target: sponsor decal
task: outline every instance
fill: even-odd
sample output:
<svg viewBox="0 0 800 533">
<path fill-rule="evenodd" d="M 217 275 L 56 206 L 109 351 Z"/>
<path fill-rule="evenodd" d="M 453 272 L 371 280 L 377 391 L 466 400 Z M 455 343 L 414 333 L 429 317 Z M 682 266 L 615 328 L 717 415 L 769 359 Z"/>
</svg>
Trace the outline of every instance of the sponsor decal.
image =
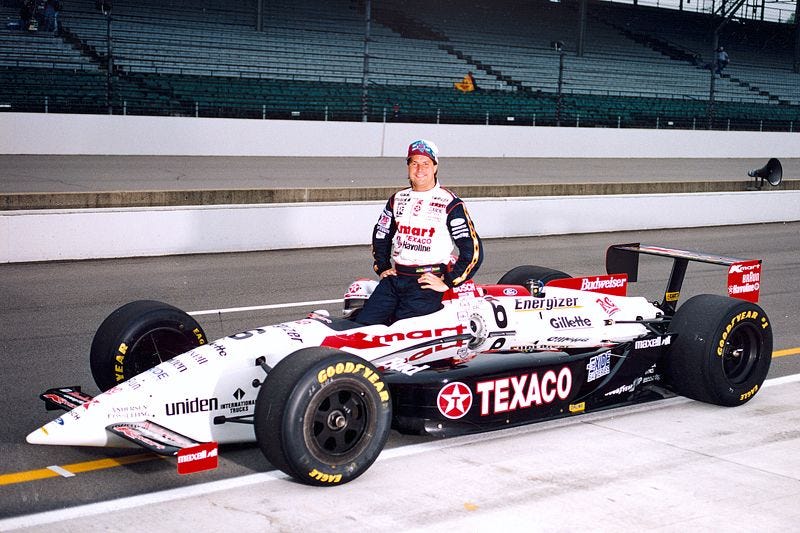
<svg viewBox="0 0 800 533">
<path fill-rule="evenodd" d="M 611 295 L 626 296 L 627 292 L 627 274 L 612 274 L 610 275 L 604 275 L 553 280 L 547 283 L 547 286 L 573 289 L 585 291 L 602 293 Z"/>
<path fill-rule="evenodd" d="M 177 457 L 177 468 L 178 474 L 189 474 L 214 469 L 218 467 L 218 446 L 216 442 L 210 442 L 179 450 Z"/>
<path fill-rule="evenodd" d="M 665 300 L 669 302 L 676 302 L 679 300 L 680 296 L 680 291 L 676 291 L 674 292 L 666 292 L 665 295 Z"/>
<path fill-rule="evenodd" d="M 359 332 L 354 333 L 329 336 L 324 339 L 321 345 L 331 347 L 337 349 L 346 348 L 362 349 L 383 348 L 388 347 L 394 343 L 409 340 L 431 339 L 432 338 L 456 335 L 463 335 L 465 326 L 460 324 L 455 326 L 425 330 L 419 330 L 408 332 L 395 332 L 383 335 L 376 335 Z"/>
<path fill-rule="evenodd" d="M 465 384 L 461 382 L 452 382 L 444 386 L 439 392 L 437 398 L 437 406 L 441 414 L 447 418 L 452 419 L 458 419 L 466 415 L 472 405 L 473 397 L 470 388 Z"/>
<path fill-rule="evenodd" d="M 154 375 L 158 380 L 167 379 L 169 376 L 168 372 L 158 366 L 151 368 L 148 372 Z"/>
<path fill-rule="evenodd" d="M 291 340 L 296 342 L 303 343 L 303 339 L 301 334 L 291 326 L 287 324 L 280 324 L 273 326 L 283 331 Z"/>
<path fill-rule="evenodd" d="M 585 402 L 581 402 L 577 404 L 570 404 L 568 409 L 570 413 L 580 413 L 585 411 L 585 406 L 586 408 Z"/>
<path fill-rule="evenodd" d="M 515 299 L 515 310 L 520 311 L 524 311 L 533 310 L 537 311 L 580 307 L 577 305 L 578 299 L 573 297 L 559 298 L 531 298 Z"/>
<path fill-rule="evenodd" d="M 620 310 L 612 300 L 607 296 L 606 297 L 597 299 L 596 301 L 605 312 L 610 316 L 612 316 Z"/>
<path fill-rule="evenodd" d="M 609 392 L 605 393 L 605 396 L 619 395 L 621 394 L 633 392 L 643 381 L 643 378 L 640 377 L 635 379 L 631 384 L 621 386 Z"/>
<path fill-rule="evenodd" d="M 442 300 L 445 301 L 449 301 L 465 297 L 479 297 L 482 295 L 473 280 L 468 280 L 463 283 L 455 287 L 444 293 Z"/>
<path fill-rule="evenodd" d="M 234 402 L 224 403 L 220 406 L 220 409 L 225 410 L 232 414 L 235 413 L 247 412 L 251 407 L 255 405 L 256 401 L 255 399 L 243 400 L 246 394 L 240 387 L 231 395 L 238 401 Z"/>
<path fill-rule="evenodd" d="M 389 393 L 384 383 L 380 378 L 380 374 L 368 368 L 361 363 L 355 363 L 351 361 L 347 361 L 331 365 L 326 368 L 319 371 L 318 376 L 318 381 L 321 385 L 335 376 L 343 374 L 360 374 L 368 381 L 373 384 L 380 397 L 383 402 L 389 402 Z"/>
<path fill-rule="evenodd" d="M 529 408 L 549 404 L 558 399 L 563 400 L 567 398 L 572 388 L 572 375 L 569 367 L 563 367 L 558 371 L 548 370 L 540 378 L 537 372 L 517 376 L 513 376 L 477 383 L 476 390 L 480 397 L 480 414 L 483 416 Z"/>
<path fill-rule="evenodd" d="M 408 376 L 411 376 L 425 369 L 430 368 L 429 365 L 414 365 L 409 363 L 403 358 L 398 357 L 381 364 L 381 370 L 390 370 L 398 372 Z"/>
<path fill-rule="evenodd" d="M 403 235 L 407 235 L 423 237 L 432 237 L 435 233 L 436 229 L 434 227 L 426 228 L 421 228 L 400 224 L 397 227 L 396 233 Z"/>
<path fill-rule="evenodd" d="M 201 399 L 198 396 L 190 401 L 188 398 L 181 402 L 176 402 L 165 404 L 165 411 L 167 416 L 172 416 L 205 412 L 215 411 L 219 409 L 219 403 L 217 398 L 207 398 Z"/>
<path fill-rule="evenodd" d="M 508 296 L 515 296 L 518 294 L 518 290 L 515 288 L 511 287 L 507 287 L 503 289 L 503 295 Z"/>
<path fill-rule="evenodd" d="M 570 344 L 575 343 L 588 342 L 589 338 L 568 337 L 558 336 L 554 336 L 547 339 L 548 342 L 559 343 L 568 343 Z"/>
<path fill-rule="evenodd" d="M 753 396 L 757 393 L 759 389 L 759 385 L 756 384 L 752 389 L 745 393 L 740 395 L 740 401 L 744 401 L 747 400 Z"/>
<path fill-rule="evenodd" d="M 114 431 L 125 435 L 132 440 L 136 442 L 139 442 L 148 447 L 164 450 L 166 449 L 164 445 L 154 440 L 147 437 L 135 426 L 123 425 L 114 426 Z"/>
<path fill-rule="evenodd" d="M 736 263 L 730 266 L 728 274 L 728 296 L 738 298 L 755 303 L 759 300 L 760 286 L 761 262 L 756 260 L 742 262 Z"/>
<path fill-rule="evenodd" d="M 671 336 L 665 336 L 663 337 L 658 337 L 649 339 L 639 340 L 634 343 L 634 349 L 638 350 L 643 349 L 666 346 L 670 345 L 671 341 Z"/>
<path fill-rule="evenodd" d="M 316 469 L 313 469 L 307 474 L 312 478 L 322 482 L 332 483 L 333 484 L 341 482 L 342 474 L 332 474 L 321 472 Z"/>
<path fill-rule="evenodd" d="M 763 330 L 769 327 L 769 323 L 765 316 L 760 316 L 760 312 L 753 310 L 749 310 L 738 314 L 732 318 L 723 331 L 717 347 L 717 355 L 721 357 L 723 356 L 726 342 L 731 331 L 736 324 L 744 320 L 751 320 L 758 323 Z"/>
<path fill-rule="evenodd" d="M 135 406 L 122 406 L 112 407 L 109 413 L 109 420 L 118 419 L 129 419 L 147 418 L 147 407 L 143 405 L 137 405 Z"/>
<path fill-rule="evenodd" d="M 166 362 L 175 367 L 179 373 L 183 372 L 187 370 L 187 367 L 179 358 L 175 357 L 174 358 L 168 359 Z M 213 344 L 212 344 L 212 346 L 217 346 Z"/>
<path fill-rule="evenodd" d="M 591 382 L 609 374 L 610 373 L 611 359 L 611 351 L 597 355 L 590 358 L 586 368 L 588 372 L 587 382 Z"/>
<path fill-rule="evenodd" d="M 569 317 L 562 316 L 551 318 L 549 322 L 551 326 L 556 329 L 575 329 L 588 328 L 592 327 L 592 323 L 591 319 L 579 316 Z"/>
<path fill-rule="evenodd" d="M 203 345 L 206 344 L 206 339 L 205 339 L 203 334 L 199 328 L 195 328 L 191 331 L 195 336 L 197 340 L 199 345 Z"/>
</svg>

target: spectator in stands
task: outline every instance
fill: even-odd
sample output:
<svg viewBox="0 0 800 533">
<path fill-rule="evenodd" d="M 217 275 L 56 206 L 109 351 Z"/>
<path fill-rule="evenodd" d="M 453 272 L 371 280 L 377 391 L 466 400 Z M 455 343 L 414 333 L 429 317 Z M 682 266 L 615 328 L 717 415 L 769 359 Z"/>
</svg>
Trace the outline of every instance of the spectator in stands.
<svg viewBox="0 0 800 533">
<path fill-rule="evenodd" d="M 34 5 L 33 0 L 25 0 L 22 4 L 20 11 L 20 29 L 27 30 L 31 30 L 31 25 L 33 20 L 34 10 Z"/>
<path fill-rule="evenodd" d="M 112 8 L 112 0 L 96 0 L 95 4 L 96 8 L 100 11 L 105 15 L 109 14 Z"/>
<path fill-rule="evenodd" d="M 410 187 L 393 194 L 387 202 L 373 230 L 372 247 L 374 270 L 381 280 L 355 320 L 363 324 L 389 324 L 393 321 L 433 313 L 441 308 L 442 294 L 452 287 L 458 287 L 472 278 L 482 262 L 482 244 L 462 200 L 438 184 L 438 149 L 432 141 L 418 140 L 410 143 L 407 154 L 407 171 Z M 459 251 L 455 264 L 449 267 L 451 254 L 455 248 Z"/>
<path fill-rule="evenodd" d="M 471 71 L 469 71 L 465 77 L 459 82 L 454 83 L 455 88 L 462 92 L 471 92 L 477 90 L 478 88 L 477 84 Z"/>
<path fill-rule="evenodd" d="M 719 47 L 716 52 L 716 74 L 722 74 L 722 72 L 729 62 L 729 57 L 728 53 L 724 49 L 724 47 Z"/>
<path fill-rule="evenodd" d="M 44 13 L 44 30 L 50 32 L 57 32 L 57 20 L 58 12 L 61 8 L 61 0 L 47 0 L 45 4 Z"/>
</svg>

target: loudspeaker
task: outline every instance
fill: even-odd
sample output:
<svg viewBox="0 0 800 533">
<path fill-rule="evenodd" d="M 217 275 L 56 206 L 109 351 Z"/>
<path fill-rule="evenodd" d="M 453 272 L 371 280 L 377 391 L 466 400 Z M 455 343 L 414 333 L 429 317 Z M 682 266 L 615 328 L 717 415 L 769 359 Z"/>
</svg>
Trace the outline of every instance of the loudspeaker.
<svg viewBox="0 0 800 533">
<path fill-rule="evenodd" d="M 782 166 L 780 162 L 777 158 L 771 158 L 767 163 L 767 164 L 759 169 L 753 169 L 748 172 L 748 176 L 755 178 L 753 186 L 748 188 L 750 190 L 760 190 L 763 186 L 765 180 L 773 186 L 776 186 L 780 184 L 782 179 Z"/>
</svg>

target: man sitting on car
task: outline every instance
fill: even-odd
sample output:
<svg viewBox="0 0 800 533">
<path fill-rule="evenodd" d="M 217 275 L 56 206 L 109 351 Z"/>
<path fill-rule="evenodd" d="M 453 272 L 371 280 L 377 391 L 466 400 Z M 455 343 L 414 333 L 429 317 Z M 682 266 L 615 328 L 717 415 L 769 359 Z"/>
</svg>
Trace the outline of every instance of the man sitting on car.
<svg viewBox="0 0 800 533">
<path fill-rule="evenodd" d="M 438 183 L 438 149 L 432 141 L 418 140 L 409 144 L 406 162 L 410 187 L 397 192 L 389 198 L 374 228 L 372 244 L 375 271 L 381 280 L 355 320 L 364 324 L 390 324 L 392 321 L 431 313 L 441 309 L 442 293 L 465 282 L 473 276 L 481 264 L 483 256 L 482 244 L 462 200 Z M 452 268 L 447 267 L 453 247 L 458 248 L 458 257 Z"/>
</svg>

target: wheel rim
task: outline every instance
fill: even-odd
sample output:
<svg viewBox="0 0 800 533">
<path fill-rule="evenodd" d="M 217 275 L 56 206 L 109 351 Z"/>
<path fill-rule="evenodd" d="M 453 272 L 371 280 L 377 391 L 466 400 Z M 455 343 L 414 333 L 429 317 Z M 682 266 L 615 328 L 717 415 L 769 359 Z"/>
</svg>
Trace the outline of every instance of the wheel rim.
<svg viewBox="0 0 800 533">
<path fill-rule="evenodd" d="M 188 339 L 183 331 L 175 327 L 163 327 L 151 330 L 138 338 L 128 350 L 126 357 L 133 361 L 133 375 L 137 375 L 197 346 Z"/>
<path fill-rule="evenodd" d="M 762 348 L 761 343 L 756 326 L 749 323 L 741 323 L 733 328 L 727 338 L 723 347 L 722 362 L 722 368 L 725 376 L 733 385 L 740 385 L 749 378 L 760 356 Z"/>
<path fill-rule="evenodd" d="M 375 422 L 375 417 L 367 396 L 368 390 L 360 383 L 351 379 L 323 388 L 306 409 L 305 418 L 305 437 L 311 451 L 321 462 L 347 462 L 358 455 L 368 443 L 366 436 Z"/>
</svg>

